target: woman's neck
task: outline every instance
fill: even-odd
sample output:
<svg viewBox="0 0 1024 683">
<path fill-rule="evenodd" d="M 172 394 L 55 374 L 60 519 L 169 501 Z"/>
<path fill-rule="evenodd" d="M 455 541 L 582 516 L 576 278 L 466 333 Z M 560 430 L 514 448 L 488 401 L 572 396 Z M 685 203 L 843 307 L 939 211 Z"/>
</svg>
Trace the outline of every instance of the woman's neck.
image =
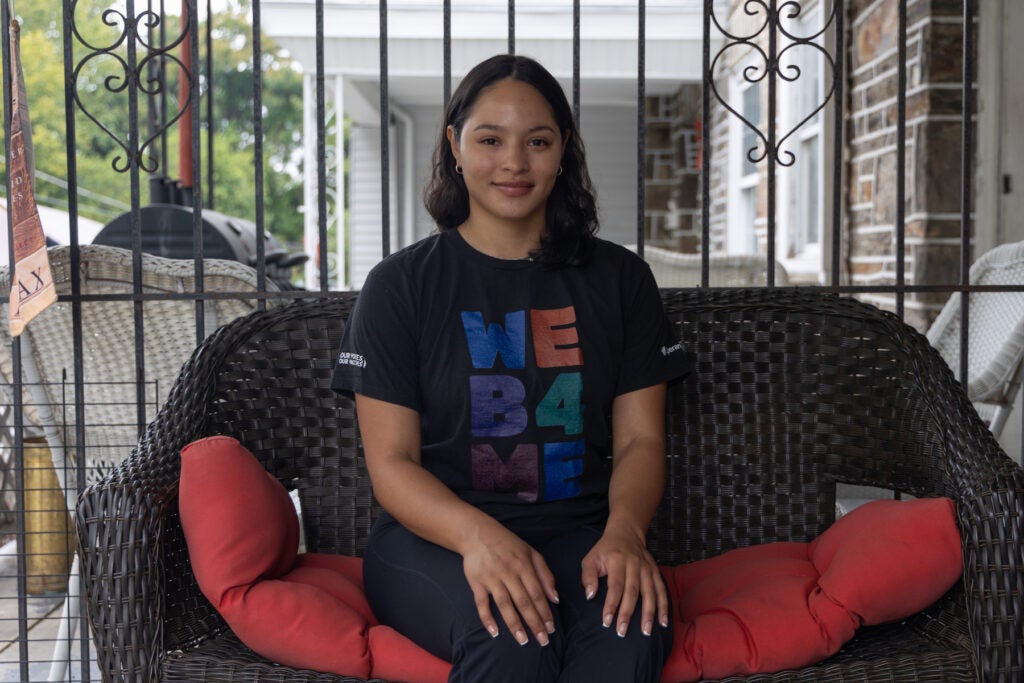
<svg viewBox="0 0 1024 683">
<path fill-rule="evenodd" d="M 541 230 L 526 230 L 522 226 L 508 227 L 497 226 L 482 228 L 470 219 L 457 228 L 465 241 L 476 250 L 493 257 L 506 260 L 525 259 L 530 257 L 531 253 L 540 247 Z"/>
</svg>

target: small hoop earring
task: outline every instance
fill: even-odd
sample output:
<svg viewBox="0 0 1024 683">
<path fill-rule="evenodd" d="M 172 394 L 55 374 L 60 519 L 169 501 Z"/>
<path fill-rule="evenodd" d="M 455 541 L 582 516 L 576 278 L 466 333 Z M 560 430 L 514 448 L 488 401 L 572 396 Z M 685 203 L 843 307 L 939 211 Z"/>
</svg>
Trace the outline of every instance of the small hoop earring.
<svg viewBox="0 0 1024 683">
<path fill-rule="evenodd" d="M 563 167 L 560 165 L 556 174 L 558 176 L 562 175 L 563 171 Z"/>
<path fill-rule="evenodd" d="M 456 164 L 455 167 L 455 171 L 458 175 L 462 175 L 463 171 L 462 167 L 458 164 Z"/>
</svg>

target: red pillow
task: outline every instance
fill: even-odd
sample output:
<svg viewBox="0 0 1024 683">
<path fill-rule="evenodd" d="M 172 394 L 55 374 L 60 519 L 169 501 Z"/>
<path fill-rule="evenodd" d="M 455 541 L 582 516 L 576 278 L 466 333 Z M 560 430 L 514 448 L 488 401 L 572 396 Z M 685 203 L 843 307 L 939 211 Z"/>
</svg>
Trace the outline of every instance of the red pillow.
<svg viewBox="0 0 1024 683">
<path fill-rule="evenodd" d="M 962 573 L 962 551 L 953 502 L 947 498 L 904 501 L 880 500 L 864 505 L 842 518 L 809 546 L 809 557 L 820 573 L 821 598 L 843 605 L 865 626 L 900 620 L 923 609 L 935 601 L 953 585 Z"/>
<path fill-rule="evenodd" d="M 874 501 L 845 516 L 812 543 L 776 543 L 736 550 L 714 558 L 662 570 L 674 602 L 675 641 L 661 679 L 666 683 L 678 683 L 802 667 L 833 655 L 859 627 L 907 617 L 931 604 L 955 583 L 961 572 L 960 540 L 950 499 L 924 499 L 912 501 Z M 297 553 L 298 519 L 287 492 L 240 443 L 228 437 L 209 437 L 183 448 L 179 509 L 198 585 L 242 641 L 261 656 L 288 666 L 359 677 L 422 683 L 445 683 L 450 667 L 390 628 L 377 624 L 363 593 L 360 558 Z"/>
<path fill-rule="evenodd" d="M 360 559 L 334 555 L 298 554 L 298 519 L 289 495 L 248 450 L 232 437 L 216 436 L 194 442 L 183 449 L 179 497 L 179 511 L 195 576 L 201 589 L 243 643 L 268 659 L 289 666 L 364 678 L 382 678 L 420 683 L 444 683 L 451 667 L 391 629 L 377 624 L 363 593 Z"/>
<path fill-rule="evenodd" d="M 840 519 L 812 543 L 775 543 L 735 550 L 706 560 L 663 570 L 675 607 L 674 644 L 662 676 L 664 683 L 679 683 L 803 667 L 831 656 L 862 626 L 898 620 L 924 609 L 951 588 L 962 573 L 961 544 L 951 499 L 941 498 L 905 501 L 879 500 L 864 505 Z"/>
<path fill-rule="evenodd" d="M 190 444 L 182 450 L 182 471 L 179 486 L 179 510 L 196 577 L 200 587 L 211 586 L 215 595 L 206 594 L 216 607 L 225 590 L 250 584 L 264 577 L 277 578 L 289 571 L 295 563 L 299 537 L 297 514 L 288 493 L 237 440 L 224 436 L 214 436 Z"/>
</svg>

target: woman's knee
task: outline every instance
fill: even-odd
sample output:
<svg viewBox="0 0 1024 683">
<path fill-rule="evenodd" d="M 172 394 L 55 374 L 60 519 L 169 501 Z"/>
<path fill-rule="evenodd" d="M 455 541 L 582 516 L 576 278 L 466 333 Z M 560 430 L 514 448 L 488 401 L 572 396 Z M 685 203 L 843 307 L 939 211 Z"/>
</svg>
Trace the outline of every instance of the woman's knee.
<svg viewBox="0 0 1024 683">
<path fill-rule="evenodd" d="M 463 636 L 453 643 L 453 669 L 448 683 L 520 683 L 524 681 L 543 683 L 555 683 L 559 680 L 563 645 L 556 632 L 547 646 L 541 646 L 534 638 L 521 646 L 506 629 L 493 638 L 481 624 L 478 628 L 467 629 Z"/>
<path fill-rule="evenodd" d="M 618 636 L 613 629 L 599 625 L 595 628 L 576 629 L 571 635 L 564 659 L 564 668 L 560 683 L 580 683 L 597 680 L 618 681 L 634 681 L 638 683 L 657 683 L 673 642 L 672 628 L 656 627 L 651 636 L 643 635 L 635 619 L 624 637 Z"/>
<path fill-rule="evenodd" d="M 364 586 L 369 604 L 380 621 L 394 628 L 431 653 L 447 661 L 452 659 L 452 639 L 464 629 L 463 625 L 479 619 L 472 594 L 461 572 L 461 564 L 457 556 L 442 548 L 430 544 L 402 529 L 390 529 L 376 536 L 368 546 L 364 560 Z"/>
</svg>

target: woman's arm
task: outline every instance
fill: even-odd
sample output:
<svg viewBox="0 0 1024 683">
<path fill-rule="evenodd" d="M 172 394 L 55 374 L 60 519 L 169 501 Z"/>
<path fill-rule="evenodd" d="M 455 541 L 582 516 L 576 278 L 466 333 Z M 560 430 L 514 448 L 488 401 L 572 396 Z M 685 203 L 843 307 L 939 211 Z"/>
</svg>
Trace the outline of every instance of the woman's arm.
<svg viewBox="0 0 1024 683">
<path fill-rule="evenodd" d="M 582 562 L 582 581 L 588 598 L 596 594 L 599 576 L 606 576 L 608 587 L 603 613 L 605 626 L 610 626 L 615 621 L 618 634 L 623 636 L 639 599 L 642 604 L 642 631 L 650 636 L 656 614 L 661 625 L 666 627 L 669 617 L 669 599 L 657 565 L 646 548 L 646 532 L 664 493 L 666 471 L 664 422 L 665 384 L 659 384 L 617 396 L 612 406 L 613 466 L 609 492 L 609 517 L 603 536 Z"/>
<path fill-rule="evenodd" d="M 494 637 L 498 634 L 498 627 L 490 607 L 492 597 L 511 633 L 522 645 L 528 641 L 527 633 L 531 633 L 545 646 L 554 627 L 549 601 L 558 602 L 554 578 L 540 554 L 490 516 L 459 498 L 442 482 L 420 465 L 420 415 L 413 409 L 356 394 L 356 405 L 367 465 L 376 498 L 395 519 L 418 536 L 462 555 L 467 579 L 473 592 L 482 623 Z"/>
</svg>

